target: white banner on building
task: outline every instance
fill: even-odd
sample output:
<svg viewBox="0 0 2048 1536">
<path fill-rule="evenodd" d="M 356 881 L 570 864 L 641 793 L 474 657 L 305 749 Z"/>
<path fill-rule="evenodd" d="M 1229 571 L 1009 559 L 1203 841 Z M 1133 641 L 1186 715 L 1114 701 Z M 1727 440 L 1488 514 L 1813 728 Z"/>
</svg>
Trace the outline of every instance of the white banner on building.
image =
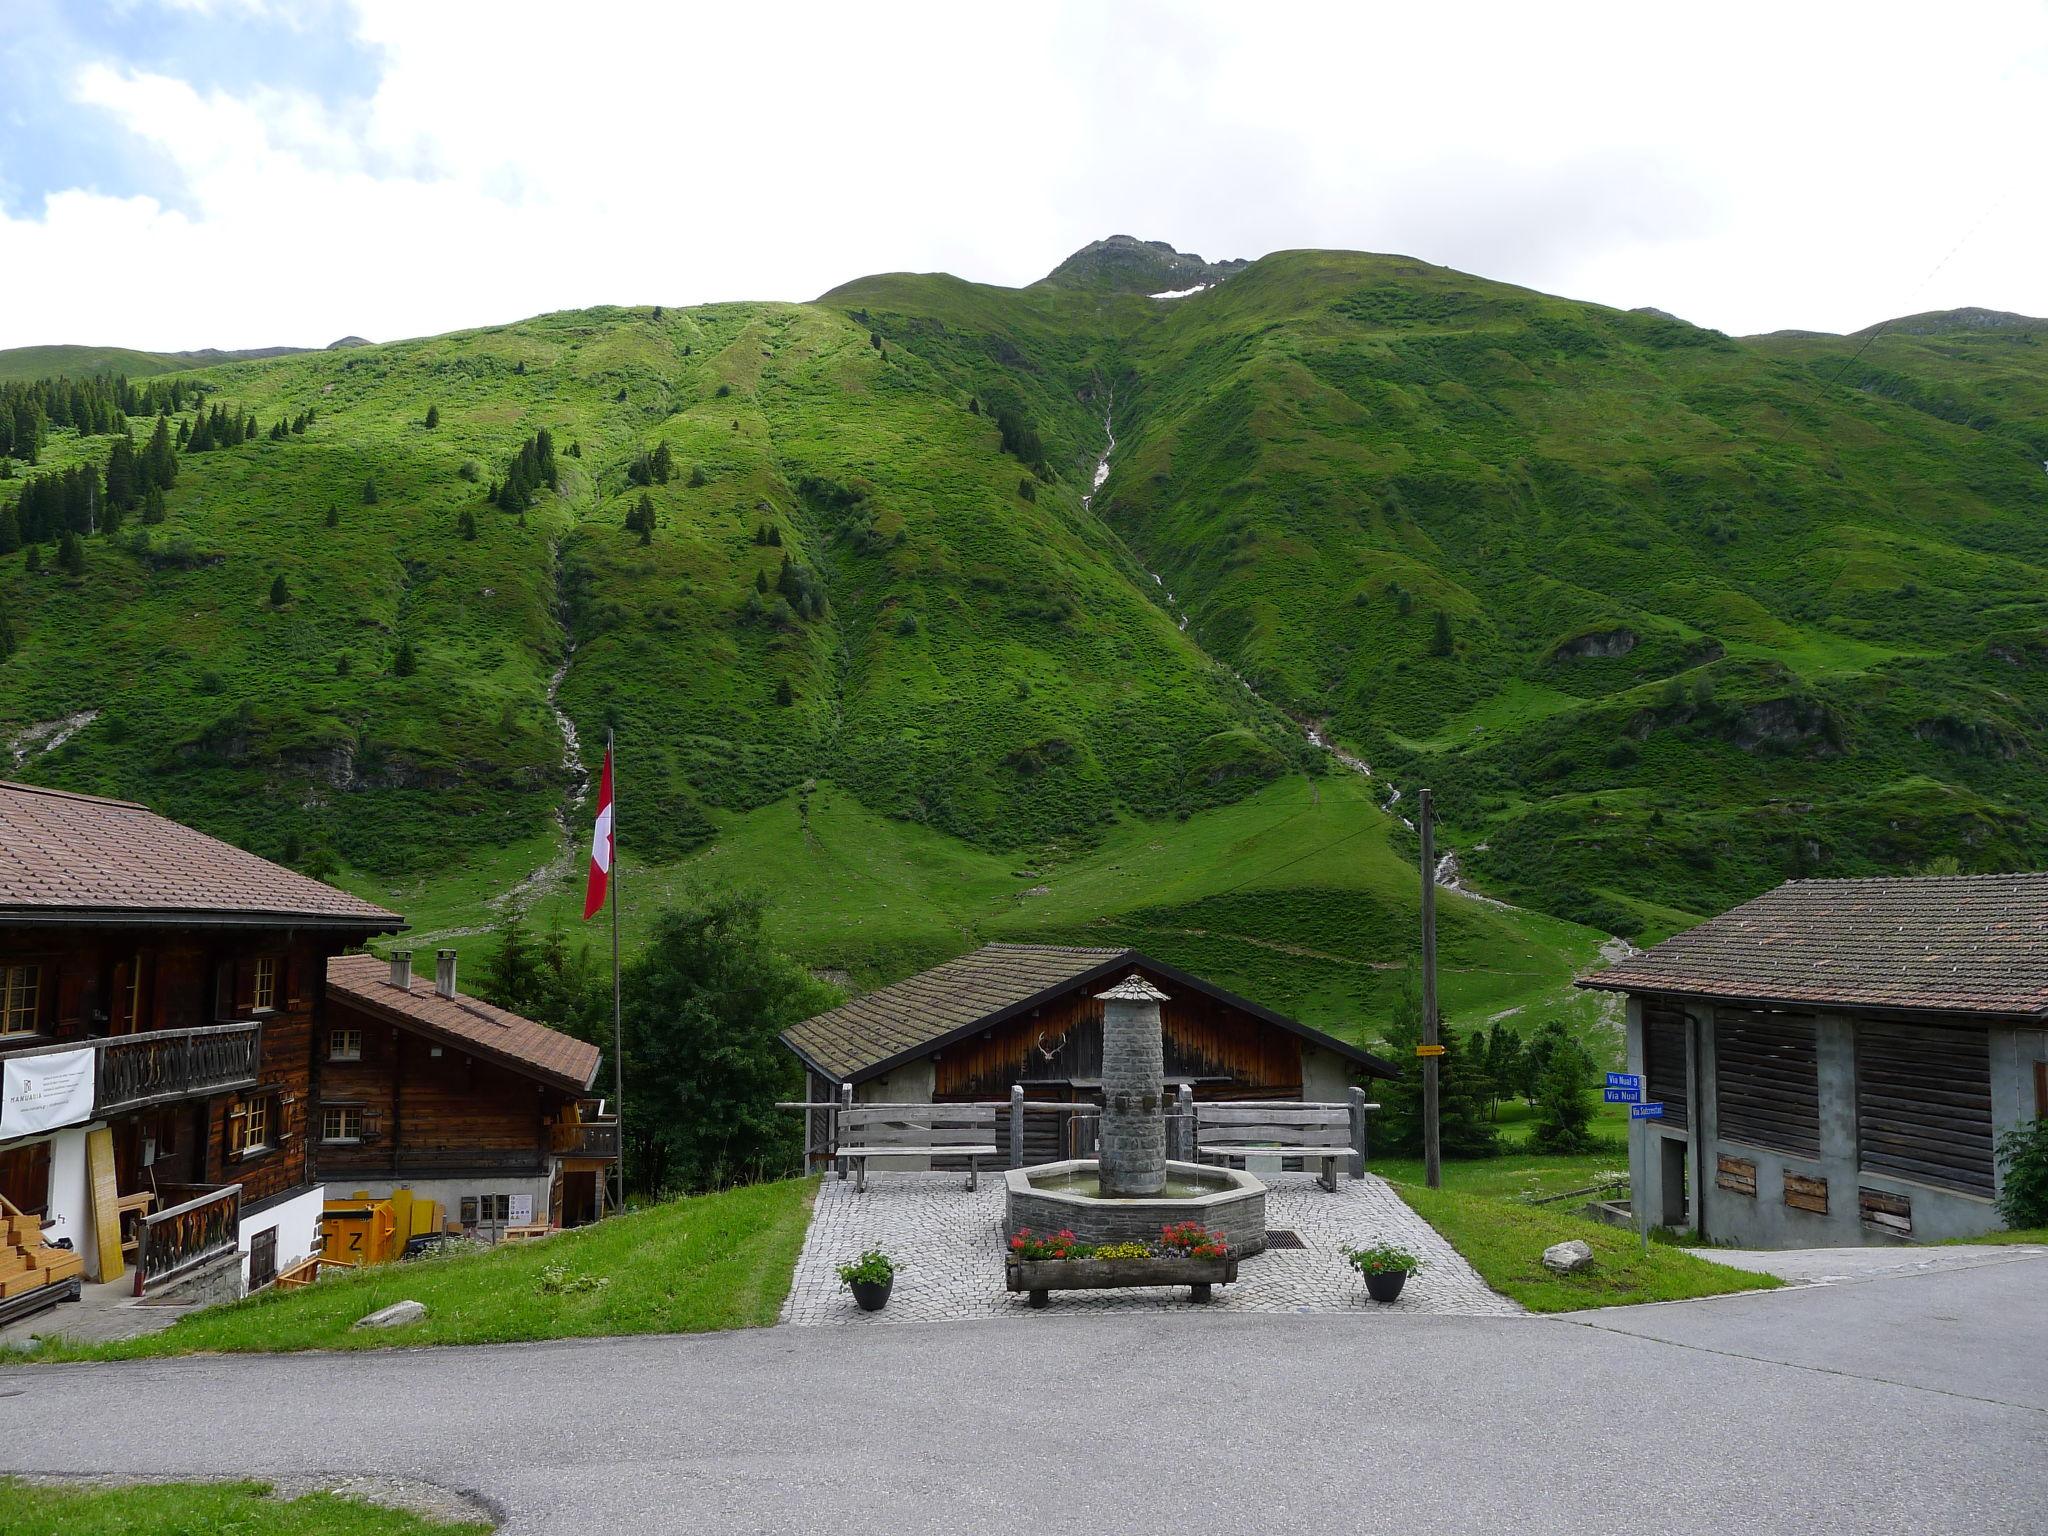
<svg viewBox="0 0 2048 1536">
<path fill-rule="evenodd" d="M 508 1222 L 512 1225 L 525 1225 L 533 1222 L 534 1198 L 531 1193 L 516 1193 L 510 1195 L 508 1201 Z"/>
<path fill-rule="evenodd" d="M 95 1050 L 89 1047 L 77 1050 L 17 1057 L 0 1064 L 0 1141 L 84 1122 L 91 1119 L 95 1094 Z"/>
</svg>

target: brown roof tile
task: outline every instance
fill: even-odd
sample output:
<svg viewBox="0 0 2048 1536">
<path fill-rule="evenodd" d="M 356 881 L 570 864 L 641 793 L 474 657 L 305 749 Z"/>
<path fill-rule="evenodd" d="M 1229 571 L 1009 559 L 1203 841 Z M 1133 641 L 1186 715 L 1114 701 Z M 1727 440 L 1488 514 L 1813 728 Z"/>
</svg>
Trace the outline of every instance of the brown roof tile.
<svg viewBox="0 0 2048 1536">
<path fill-rule="evenodd" d="M 1583 987 L 1746 1001 L 2013 1016 L 2048 1014 L 2048 873 L 1981 876 L 1800 881 L 1787 884 L 1579 982 Z"/>
<path fill-rule="evenodd" d="M 0 922 L 12 918 L 56 919 L 73 913 L 215 921 L 276 917 L 302 923 L 390 932 L 404 925 L 398 915 L 130 803 L 0 780 Z"/>
<path fill-rule="evenodd" d="M 370 954 L 336 955 L 328 961 L 327 980 L 330 1000 L 389 1016 L 518 1071 L 577 1093 L 589 1088 L 599 1065 L 599 1047 L 459 992 L 452 997 L 440 996 L 430 979 L 415 974 L 407 991 L 391 986 L 389 962 Z"/>
<path fill-rule="evenodd" d="M 1080 977 L 1131 951 L 1119 949 L 992 943 L 939 966 L 867 994 L 789 1028 L 782 1036 L 798 1053 L 842 1082 L 869 1068 Z"/>
</svg>

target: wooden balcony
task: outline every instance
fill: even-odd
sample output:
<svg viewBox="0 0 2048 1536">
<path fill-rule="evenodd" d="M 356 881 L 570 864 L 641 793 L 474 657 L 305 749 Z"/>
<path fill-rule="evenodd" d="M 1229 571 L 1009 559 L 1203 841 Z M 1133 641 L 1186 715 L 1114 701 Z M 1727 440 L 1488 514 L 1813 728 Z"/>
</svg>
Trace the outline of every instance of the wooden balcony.
<svg viewBox="0 0 2048 1536">
<path fill-rule="evenodd" d="M 133 1293 L 139 1297 L 172 1284 L 208 1262 L 238 1249 L 241 1184 L 222 1186 L 164 1186 L 163 1194 L 180 1202 L 141 1219 Z"/>
<path fill-rule="evenodd" d="M 189 1028 L 161 1030 L 107 1038 L 51 1042 L 0 1053 L 0 1058 L 17 1058 L 90 1049 L 96 1051 L 93 1116 L 101 1118 L 169 1102 L 240 1090 L 258 1083 L 262 1024 L 257 1019 Z"/>
<path fill-rule="evenodd" d="M 582 1100 L 577 1104 L 575 1120 L 553 1126 L 550 1149 L 557 1156 L 616 1161 L 620 1154 L 620 1131 L 616 1115 L 606 1112 L 602 1100 Z"/>
<path fill-rule="evenodd" d="M 201 1027 L 147 1032 L 92 1042 L 98 1051 L 95 1114 L 102 1117 L 151 1105 L 252 1087 L 258 1082 L 261 1042 L 261 1022 L 245 1021 Z"/>
</svg>

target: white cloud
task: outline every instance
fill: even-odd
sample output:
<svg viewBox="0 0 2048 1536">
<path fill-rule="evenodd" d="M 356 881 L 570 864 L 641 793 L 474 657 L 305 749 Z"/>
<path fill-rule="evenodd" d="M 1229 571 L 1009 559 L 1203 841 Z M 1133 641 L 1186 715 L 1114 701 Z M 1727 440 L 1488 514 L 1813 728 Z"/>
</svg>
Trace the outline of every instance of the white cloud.
<svg viewBox="0 0 2048 1536">
<path fill-rule="evenodd" d="M 1668 7 L 1077 5 L 1061 10 L 962 6 L 592 7 L 356 0 L 355 29 L 385 66 L 373 96 L 338 108 L 275 88 L 228 95 L 102 59 L 71 81 L 78 111 L 105 114 L 179 165 L 186 184 L 161 200 L 69 191 L 0 219 L 0 269 L 28 276 L 43 303 L 0 314 L 0 344 L 76 339 L 174 348 L 420 334 L 587 303 L 806 297 L 868 270 L 946 268 L 980 280 L 1026 283 L 1086 240 L 1120 230 L 1220 256 L 1315 244 L 1401 251 L 1511 281 L 1622 305 L 1654 304 L 1735 332 L 1793 325 L 1847 329 L 1902 310 L 1971 303 L 2048 313 L 2048 211 L 2029 186 L 2048 99 L 2048 19 L 2037 5 Z M 1921 279 L 1968 232 L 1967 243 L 1930 282 Z"/>
</svg>

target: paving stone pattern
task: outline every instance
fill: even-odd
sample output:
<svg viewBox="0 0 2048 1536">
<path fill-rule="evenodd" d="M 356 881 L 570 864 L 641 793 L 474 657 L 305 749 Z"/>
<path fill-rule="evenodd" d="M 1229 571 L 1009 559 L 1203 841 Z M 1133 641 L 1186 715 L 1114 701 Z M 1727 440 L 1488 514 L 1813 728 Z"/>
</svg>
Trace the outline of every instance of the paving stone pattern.
<svg viewBox="0 0 2048 1536">
<path fill-rule="evenodd" d="M 955 1173 L 871 1173 L 866 1194 L 856 1194 L 852 1180 L 825 1178 L 781 1320 L 795 1325 L 882 1324 L 1030 1315 L 1025 1297 L 1003 1290 L 1004 1193 L 1000 1176 L 969 1193 Z M 1309 1174 L 1261 1174 L 1269 1186 L 1267 1227 L 1297 1233 L 1301 1250 L 1269 1250 L 1243 1261 L 1238 1282 L 1218 1288 L 1208 1310 L 1309 1314 L 1384 1313 L 1456 1315 L 1514 1315 L 1519 1305 L 1489 1290 L 1474 1270 L 1379 1178 L 1341 1179 L 1335 1195 L 1323 1190 Z M 1373 1303 L 1338 1249 L 1386 1241 L 1414 1250 L 1426 1263 L 1389 1307 Z M 862 1314 L 835 1273 L 837 1263 L 877 1246 L 904 1265 L 897 1275 L 890 1303 L 881 1313 Z M 1191 1309 L 1185 1287 L 1053 1293 L 1048 1310 L 1151 1312 Z"/>
</svg>

